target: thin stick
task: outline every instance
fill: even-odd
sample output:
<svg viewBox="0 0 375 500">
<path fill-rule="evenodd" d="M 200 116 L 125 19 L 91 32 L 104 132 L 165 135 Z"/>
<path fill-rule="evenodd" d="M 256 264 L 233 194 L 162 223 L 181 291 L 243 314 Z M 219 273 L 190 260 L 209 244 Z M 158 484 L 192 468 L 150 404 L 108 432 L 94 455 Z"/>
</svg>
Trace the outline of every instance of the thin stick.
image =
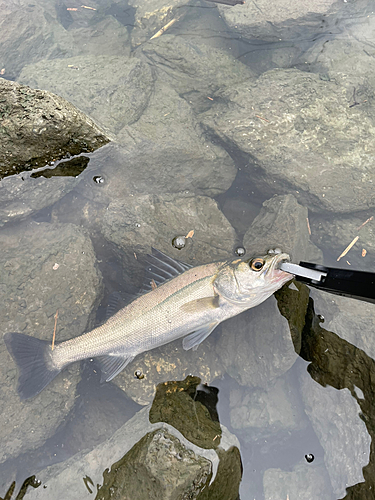
<svg viewBox="0 0 375 500">
<path fill-rule="evenodd" d="M 256 117 L 260 119 L 269 123 L 270 123 L 270 121 L 258 115 L 255 115 Z"/>
<path fill-rule="evenodd" d="M 55 322 L 53 334 L 52 345 L 51 350 L 54 350 L 55 338 L 57 322 L 58 315 L 58 311 L 57 309 L 55 316 Z"/>
<path fill-rule="evenodd" d="M 360 236 L 356 236 L 352 241 L 345 249 L 342 253 L 337 259 L 337 261 L 338 261 L 349 252 L 349 251 L 355 244 L 358 241 L 359 237 Z"/>
<path fill-rule="evenodd" d="M 156 33 L 149 39 L 151 40 L 160 36 L 171 26 L 177 21 L 177 18 L 174 18 L 164 26 Z"/>
<path fill-rule="evenodd" d="M 308 230 L 310 236 L 312 234 L 311 231 L 311 230 L 308 217 L 306 218 Z"/>
<path fill-rule="evenodd" d="M 366 224 L 370 221 L 373 220 L 373 216 L 372 216 L 366 220 L 357 230 L 358 231 Z"/>
</svg>

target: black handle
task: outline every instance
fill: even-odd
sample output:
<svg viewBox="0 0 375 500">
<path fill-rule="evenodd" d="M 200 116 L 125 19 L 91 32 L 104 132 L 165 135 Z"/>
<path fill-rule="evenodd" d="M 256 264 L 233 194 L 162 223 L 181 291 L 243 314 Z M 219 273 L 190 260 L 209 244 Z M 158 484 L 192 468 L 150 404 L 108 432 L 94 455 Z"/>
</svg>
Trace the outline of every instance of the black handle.
<svg viewBox="0 0 375 500">
<path fill-rule="evenodd" d="M 326 276 L 322 277 L 321 281 L 317 281 L 302 277 L 296 276 L 297 281 L 303 282 L 318 289 L 331 293 L 368 302 L 375 303 L 375 273 L 347 270 L 327 267 L 317 264 L 313 264 L 304 262 L 300 262 L 299 266 L 327 273 Z"/>
</svg>

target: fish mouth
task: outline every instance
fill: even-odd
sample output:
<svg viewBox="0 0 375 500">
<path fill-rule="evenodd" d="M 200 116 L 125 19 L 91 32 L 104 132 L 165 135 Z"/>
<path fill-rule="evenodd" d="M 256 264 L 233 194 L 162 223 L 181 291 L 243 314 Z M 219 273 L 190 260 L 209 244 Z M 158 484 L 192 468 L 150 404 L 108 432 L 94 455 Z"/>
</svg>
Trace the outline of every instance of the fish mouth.
<svg viewBox="0 0 375 500">
<path fill-rule="evenodd" d="M 282 281 L 286 282 L 293 279 L 294 275 L 280 269 L 280 265 L 285 262 L 290 262 L 290 256 L 285 253 L 281 253 L 276 255 L 270 266 L 267 271 L 267 275 L 272 275 L 272 281 L 276 282 L 280 282 Z"/>
</svg>

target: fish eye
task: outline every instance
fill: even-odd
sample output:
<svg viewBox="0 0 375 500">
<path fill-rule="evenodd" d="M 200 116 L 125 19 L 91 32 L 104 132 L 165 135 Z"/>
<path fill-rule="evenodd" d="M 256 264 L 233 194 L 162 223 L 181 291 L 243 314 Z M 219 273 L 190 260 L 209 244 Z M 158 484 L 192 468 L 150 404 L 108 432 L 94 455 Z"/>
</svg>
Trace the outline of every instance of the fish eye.
<svg viewBox="0 0 375 500">
<path fill-rule="evenodd" d="M 255 258 L 257 259 L 253 259 L 250 263 L 250 268 L 255 271 L 259 271 L 264 267 L 265 263 L 265 261 L 264 260 L 260 258 Z"/>
</svg>

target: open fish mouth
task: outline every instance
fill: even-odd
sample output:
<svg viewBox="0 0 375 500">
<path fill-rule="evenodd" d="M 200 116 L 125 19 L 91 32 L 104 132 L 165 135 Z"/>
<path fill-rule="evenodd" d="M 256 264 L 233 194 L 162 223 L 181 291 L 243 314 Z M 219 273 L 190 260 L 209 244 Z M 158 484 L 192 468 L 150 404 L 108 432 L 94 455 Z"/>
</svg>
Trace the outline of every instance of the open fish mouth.
<svg viewBox="0 0 375 500">
<path fill-rule="evenodd" d="M 287 281 L 293 278 L 293 275 L 280 269 L 280 265 L 286 262 L 290 262 L 290 257 L 288 254 L 280 252 L 275 251 L 270 251 L 267 253 L 275 253 L 275 258 L 272 262 L 267 271 L 266 274 L 270 276 L 273 282 Z"/>
</svg>

